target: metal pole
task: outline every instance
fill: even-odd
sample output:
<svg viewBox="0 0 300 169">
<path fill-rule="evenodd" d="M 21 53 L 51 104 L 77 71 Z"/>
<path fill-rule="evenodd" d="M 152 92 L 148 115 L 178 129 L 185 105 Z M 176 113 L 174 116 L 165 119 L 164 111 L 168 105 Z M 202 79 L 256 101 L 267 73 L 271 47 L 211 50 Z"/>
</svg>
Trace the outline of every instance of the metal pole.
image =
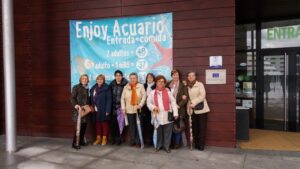
<svg viewBox="0 0 300 169">
<path fill-rule="evenodd" d="M 2 0 L 2 25 L 3 31 L 2 29 L 3 35 L 3 60 L 4 72 L 5 106 L 5 112 L 6 134 L 6 152 L 12 152 L 16 151 L 16 125 L 15 92 L 15 58 L 14 60 L 15 55 L 14 40 L 13 8 L 13 0 Z"/>
<path fill-rule="evenodd" d="M 284 94 L 284 130 L 287 131 L 287 122 L 288 120 L 287 115 L 288 111 L 287 113 L 288 105 L 288 86 L 287 88 L 288 84 L 288 79 L 287 79 L 289 74 L 289 70 L 288 66 L 289 54 L 288 56 L 286 52 L 284 54 L 285 65 L 283 66 L 285 66 L 284 79 L 284 92 L 283 90 Z"/>
</svg>

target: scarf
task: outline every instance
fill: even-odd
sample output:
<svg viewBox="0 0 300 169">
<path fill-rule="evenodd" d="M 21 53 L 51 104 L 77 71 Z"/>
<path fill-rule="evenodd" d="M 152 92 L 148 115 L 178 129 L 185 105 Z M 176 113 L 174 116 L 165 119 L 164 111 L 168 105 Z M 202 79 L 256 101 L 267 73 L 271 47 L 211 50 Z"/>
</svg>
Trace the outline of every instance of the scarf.
<svg viewBox="0 0 300 169">
<path fill-rule="evenodd" d="M 169 99 L 168 90 L 165 88 L 164 88 L 160 91 L 162 92 L 162 96 L 163 106 L 165 111 L 169 111 L 170 110 L 170 106 Z M 154 94 L 154 102 L 156 107 L 160 107 L 158 105 L 158 90 L 159 92 L 158 88 L 156 88 Z"/>
<path fill-rule="evenodd" d="M 93 95 L 93 102 L 94 106 L 96 103 L 96 101 L 98 94 L 100 91 L 103 85 L 100 86 L 100 87 L 97 85 L 94 90 Z"/>
<path fill-rule="evenodd" d="M 192 88 L 196 82 L 196 80 L 195 80 L 191 82 L 189 81 L 187 81 L 187 84 L 189 88 Z"/>
<path fill-rule="evenodd" d="M 169 85 L 169 88 L 173 90 L 173 92 L 172 92 L 174 97 L 176 98 L 178 93 L 179 83 L 179 81 L 175 83 L 174 83 L 173 79 Z"/>
<path fill-rule="evenodd" d="M 130 86 L 132 91 L 131 98 L 131 105 L 133 106 L 138 105 L 138 99 L 136 90 L 137 84 L 138 83 L 132 85 L 131 83 Z"/>
<path fill-rule="evenodd" d="M 146 92 L 147 92 L 147 96 L 149 96 L 149 95 L 152 90 L 152 85 L 153 87 L 155 83 L 153 81 L 152 83 L 148 84 L 150 83 L 147 83 L 147 87 Z"/>
<path fill-rule="evenodd" d="M 87 85 L 82 85 L 85 89 L 89 89 L 89 86 Z"/>
</svg>

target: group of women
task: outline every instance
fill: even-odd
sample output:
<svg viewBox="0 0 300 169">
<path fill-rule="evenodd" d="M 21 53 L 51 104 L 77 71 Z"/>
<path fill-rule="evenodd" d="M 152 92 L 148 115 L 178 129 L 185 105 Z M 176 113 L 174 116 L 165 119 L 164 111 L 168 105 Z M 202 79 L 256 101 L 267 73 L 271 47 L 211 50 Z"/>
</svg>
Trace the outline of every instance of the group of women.
<svg viewBox="0 0 300 169">
<path fill-rule="evenodd" d="M 75 131 L 72 147 L 77 149 L 87 144 L 84 137 L 88 122 L 90 119 L 94 122 L 96 130 L 96 138 L 93 145 L 106 145 L 109 139 L 111 144 L 121 145 L 124 137 L 120 131 L 119 114 L 123 115 L 127 125 L 130 146 L 140 147 L 142 139 L 147 145 L 154 145 L 156 151 L 163 149 L 169 153 L 171 147 L 177 149 L 182 145 L 186 146 L 188 145 L 193 146 L 199 150 L 204 150 L 207 118 L 207 113 L 210 111 L 206 100 L 206 92 L 203 84 L 196 79 L 197 75 L 196 72 L 188 72 L 186 81 L 182 81 L 180 71 L 176 69 L 171 71 L 172 80 L 168 82 L 164 76 L 160 75 L 156 76 L 151 73 L 147 74 L 145 84 L 138 83 L 138 74 L 132 72 L 129 76 L 129 82 L 123 77 L 123 73 L 118 69 L 114 74 L 115 78 L 110 84 L 106 84 L 104 75 L 97 76 L 95 85 L 89 90 L 88 86 L 89 80 L 86 74 L 80 76 L 79 83 L 72 88 L 71 101 L 73 108 L 73 121 L 76 122 L 78 118 L 78 113 L 81 107 L 86 105 L 90 105 L 94 112 L 87 116 L 81 117 L 80 123 L 79 144 L 76 144 L 76 133 Z M 140 121 L 143 138 L 141 139 L 138 131 Z M 153 139 L 154 131 L 155 131 L 157 138 Z"/>
</svg>

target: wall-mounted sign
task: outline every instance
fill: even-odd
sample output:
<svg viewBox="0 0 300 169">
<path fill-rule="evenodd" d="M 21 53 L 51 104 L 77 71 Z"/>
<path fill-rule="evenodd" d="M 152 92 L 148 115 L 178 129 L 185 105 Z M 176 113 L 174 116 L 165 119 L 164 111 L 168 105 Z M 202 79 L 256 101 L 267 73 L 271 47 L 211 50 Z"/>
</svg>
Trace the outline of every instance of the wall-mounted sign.
<svg viewBox="0 0 300 169">
<path fill-rule="evenodd" d="M 300 25 L 296 25 L 294 26 L 290 26 L 278 27 L 268 28 L 267 31 L 267 39 L 270 40 L 276 40 L 289 39 L 293 39 L 300 38 Z"/>
<path fill-rule="evenodd" d="M 222 68 L 222 56 L 210 56 L 209 59 L 209 64 L 210 68 L 217 69 Z"/>
<path fill-rule="evenodd" d="M 142 84 L 145 80 L 146 74 L 150 72 L 156 74 L 164 75 L 170 80 L 170 73 L 173 68 L 173 18 L 172 13 L 164 13 L 166 14 L 161 14 L 146 16 L 141 16 L 103 19 L 81 20 L 70 20 L 70 32 L 71 86 L 76 85 L 81 74 L 88 74 L 90 78 L 90 85 L 95 84 L 95 80 L 98 74 L 104 74 L 108 83 L 114 79 L 114 72 L 118 69 L 122 71 L 127 79 L 131 72 L 138 72 L 139 80 Z"/>
<path fill-rule="evenodd" d="M 261 48 L 275 48 L 294 47 L 299 47 L 300 41 L 300 25 L 289 25 L 291 26 L 274 27 L 263 29 L 261 31 Z"/>
<path fill-rule="evenodd" d="M 242 100 L 242 106 L 246 108 L 253 108 L 253 101 L 251 100 Z"/>
<path fill-rule="evenodd" d="M 226 69 L 209 69 L 207 70 L 206 71 L 206 84 L 226 84 Z"/>
</svg>

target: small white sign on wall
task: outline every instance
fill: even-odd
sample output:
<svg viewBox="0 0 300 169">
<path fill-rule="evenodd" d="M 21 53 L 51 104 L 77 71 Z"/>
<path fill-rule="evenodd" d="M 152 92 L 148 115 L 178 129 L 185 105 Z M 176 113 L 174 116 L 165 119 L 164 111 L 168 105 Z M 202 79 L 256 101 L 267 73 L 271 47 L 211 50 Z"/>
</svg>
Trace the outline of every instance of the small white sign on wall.
<svg viewBox="0 0 300 169">
<path fill-rule="evenodd" d="M 209 69 L 207 70 L 206 71 L 206 84 L 226 84 L 226 69 Z"/>
<path fill-rule="evenodd" d="M 243 100 L 242 102 L 242 106 L 248 108 L 253 108 L 253 101 L 251 100 Z"/>
<path fill-rule="evenodd" d="M 222 56 L 210 56 L 209 59 L 209 64 L 210 68 L 214 69 L 218 69 L 222 68 L 222 63 L 223 65 L 222 60 Z"/>
</svg>

